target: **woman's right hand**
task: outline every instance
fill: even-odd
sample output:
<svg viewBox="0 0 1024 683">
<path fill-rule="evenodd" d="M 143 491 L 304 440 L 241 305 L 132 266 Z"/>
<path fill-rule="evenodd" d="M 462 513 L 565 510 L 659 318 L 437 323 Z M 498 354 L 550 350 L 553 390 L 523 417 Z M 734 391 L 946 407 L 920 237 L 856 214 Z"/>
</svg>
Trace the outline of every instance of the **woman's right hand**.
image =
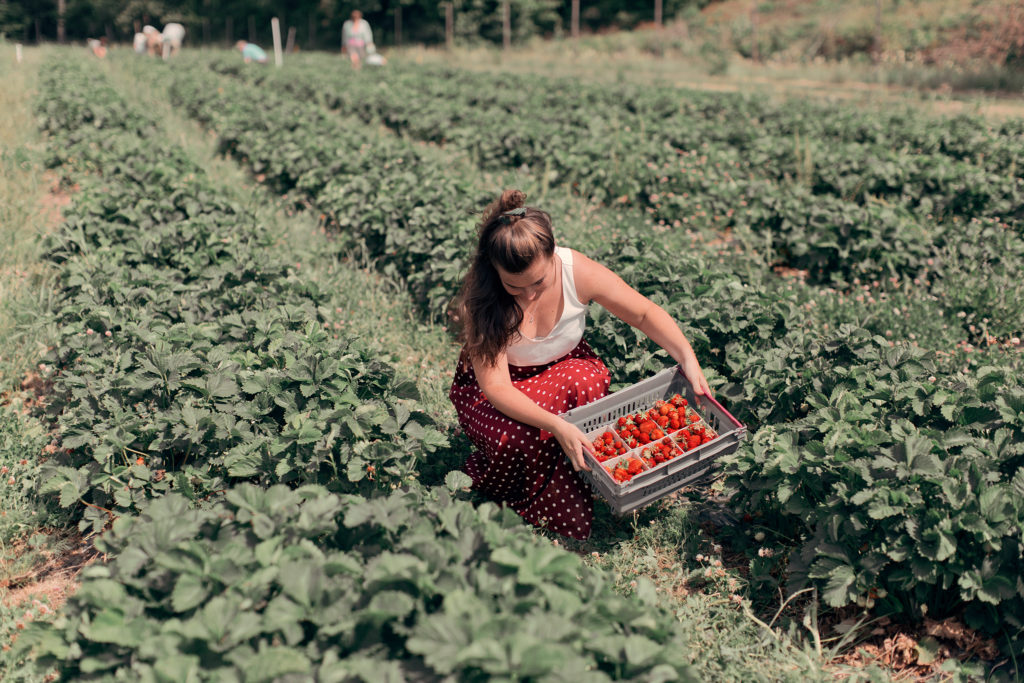
<svg viewBox="0 0 1024 683">
<path fill-rule="evenodd" d="M 593 446 L 580 429 L 576 426 L 563 419 L 559 418 L 557 425 L 552 429 L 552 433 L 569 459 L 575 471 L 583 470 L 591 471 L 584 458 L 583 451 L 594 454 Z"/>
</svg>

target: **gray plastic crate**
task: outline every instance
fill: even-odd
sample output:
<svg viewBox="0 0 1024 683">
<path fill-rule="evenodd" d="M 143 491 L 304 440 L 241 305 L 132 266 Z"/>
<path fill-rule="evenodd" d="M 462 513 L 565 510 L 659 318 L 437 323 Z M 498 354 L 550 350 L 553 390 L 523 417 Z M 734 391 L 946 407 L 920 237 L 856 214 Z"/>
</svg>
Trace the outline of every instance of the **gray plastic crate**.
<svg viewBox="0 0 1024 683">
<path fill-rule="evenodd" d="M 677 365 L 647 379 L 588 404 L 568 411 L 561 416 L 577 426 L 586 434 L 596 433 L 613 427 L 619 417 L 652 408 L 656 400 L 665 400 L 678 393 L 686 397 L 689 404 L 718 435 L 715 439 L 655 467 L 635 475 L 630 481 L 620 484 L 612 479 L 597 460 L 587 452 L 583 453 L 593 472 L 582 472 L 593 488 L 605 498 L 614 512 L 620 515 L 658 500 L 705 475 L 719 456 L 734 452 L 746 434 L 746 428 L 713 398 L 701 396 L 699 406 L 689 383 L 679 370 Z"/>
</svg>

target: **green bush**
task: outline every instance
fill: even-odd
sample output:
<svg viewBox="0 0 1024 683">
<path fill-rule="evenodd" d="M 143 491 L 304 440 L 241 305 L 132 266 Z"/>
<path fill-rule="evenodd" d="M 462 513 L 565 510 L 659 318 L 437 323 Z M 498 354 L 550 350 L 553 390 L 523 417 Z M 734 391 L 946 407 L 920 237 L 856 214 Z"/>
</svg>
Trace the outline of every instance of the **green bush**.
<svg viewBox="0 0 1024 683">
<path fill-rule="evenodd" d="M 496 679 L 585 681 L 630 680 L 645 681 L 694 680 L 674 619 L 660 607 L 652 587 L 628 598 L 616 593 L 603 573 L 531 534 L 511 511 L 453 500 L 446 489 L 400 491 L 375 499 L 335 495 L 320 487 L 262 489 L 246 484 L 229 490 L 222 500 L 200 509 L 173 492 L 152 502 L 139 517 L 122 517 L 97 544 L 112 560 L 84 571 L 82 584 L 54 626 L 33 624 L 17 643 L 21 649 L 35 648 L 41 668 L 58 667 L 64 680 L 277 680 L 290 677 L 370 681 L 452 677 L 469 681 Z"/>
</svg>

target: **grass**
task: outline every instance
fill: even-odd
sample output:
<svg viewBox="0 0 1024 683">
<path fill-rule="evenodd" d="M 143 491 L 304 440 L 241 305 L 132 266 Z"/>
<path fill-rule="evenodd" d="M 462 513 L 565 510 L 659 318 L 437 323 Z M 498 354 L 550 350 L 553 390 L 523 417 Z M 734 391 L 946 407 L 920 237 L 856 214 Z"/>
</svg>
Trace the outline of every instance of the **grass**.
<svg viewBox="0 0 1024 683">
<path fill-rule="evenodd" d="M 13 61 L 13 50 L 4 49 L 0 61 L 0 79 L 5 84 L 0 90 L 0 229 L 0 370 L 0 393 L 7 395 L 19 392 L 26 372 L 34 367 L 46 350 L 47 340 L 53 337 L 52 331 L 37 325 L 38 311 L 47 307 L 50 294 L 50 270 L 40 260 L 41 250 L 40 237 L 54 228 L 59 221 L 60 196 L 49 192 L 55 181 L 44 169 L 43 144 L 36 132 L 32 103 L 40 55 L 38 51 L 25 51 L 25 61 L 19 65 Z"/>
<path fill-rule="evenodd" d="M 53 618 L 48 598 L 19 597 L 27 593 L 15 589 L 24 583 L 33 584 L 48 555 L 63 550 L 65 542 L 55 528 L 61 526 L 61 515 L 37 494 L 43 458 L 51 438 L 44 424 L 29 413 L 46 391 L 34 371 L 55 332 L 44 322 L 52 290 L 52 271 L 41 259 L 41 237 L 58 226 L 63 197 L 50 191 L 56 181 L 44 168 L 44 143 L 37 133 L 32 109 L 37 73 L 43 57 L 39 50 L 26 50 L 23 63 L 14 63 L 14 51 L 5 45 L 0 52 L 0 131 L 0 680 L 33 683 L 43 678 L 8 655 L 9 645 L 27 619 Z"/>
</svg>

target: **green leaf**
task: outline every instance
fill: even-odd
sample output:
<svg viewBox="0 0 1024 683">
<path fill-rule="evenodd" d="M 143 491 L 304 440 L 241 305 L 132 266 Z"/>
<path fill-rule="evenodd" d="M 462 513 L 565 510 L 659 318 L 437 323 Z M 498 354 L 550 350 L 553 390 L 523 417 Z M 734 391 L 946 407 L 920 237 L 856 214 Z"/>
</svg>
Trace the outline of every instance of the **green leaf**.
<svg viewBox="0 0 1024 683">
<path fill-rule="evenodd" d="M 919 552 L 926 558 L 939 562 L 945 561 L 954 555 L 957 547 L 956 538 L 946 530 L 936 527 L 922 530 Z"/>
<path fill-rule="evenodd" d="M 270 647 L 260 652 L 245 665 L 243 670 L 246 683 L 268 683 L 289 674 L 309 674 L 312 669 L 311 663 L 305 654 L 296 649 L 281 646 L 279 647 Z"/>
<path fill-rule="evenodd" d="M 152 666 L 158 683 L 191 683 L 199 681 L 199 672 L 200 658 L 194 655 L 178 654 L 167 654 L 156 660 Z"/>
<path fill-rule="evenodd" d="M 302 562 L 290 562 L 282 565 L 280 571 L 278 579 L 285 594 L 289 596 L 299 604 L 308 607 L 312 607 L 319 602 L 323 592 L 324 576 L 322 568 L 308 561 Z"/>
<path fill-rule="evenodd" d="M 445 486 L 453 493 L 462 489 L 467 489 L 471 487 L 473 483 L 472 478 L 460 470 L 452 470 L 445 476 Z"/>
<path fill-rule="evenodd" d="M 392 393 L 395 397 L 402 399 L 418 400 L 420 396 L 419 388 L 415 382 L 411 380 L 405 380 L 397 383 L 393 388 Z"/>
<path fill-rule="evenodd" d="M 60 490 L 59 502 L 60 506 L 66 508 L 71 506 L 80 500 L 81 494 L 76 486 L 71 482 L 66 482 L 61 485 Z"/>
<path fill-rule="evenodd" d="M 114 644 L 121 647 L 134 647 L 139 645 L 143 636 L 136 627 L 126 623 L 124 614 L 116 606 L 103 609 L 94 616 L 88 624 L 83 624 L 80 628 L 84 636 L 95 642 Z"/>
<path fill-rule="evenodd" d="M 925 636 L 919 640 L 916 646 L 917 654 L 917 663 L 920 665 L 928 665 L 935 661 L 938 656 L 938 652 L 940 645 L 938 641 L 933 636 Z"/>
<path fill-rule="evenodd" d="M 1012 479 L 1010 485 L 1017 500 L 1024 500 L 1024 467 L 1022 467 L 1017 470 Z"/>
<path fill-rule="evenodd" d="M 826 586 L 822 594 L 822 598 L 831 607 L 841 607 L 847 605 L 853 600 L 849 590 L 856 580 L 855 570 L 851 565 L 841 564 L 831 570 Z"/>
<path fill-rule="evenodd" d="M 181 574 L 178 579 L 171 596 L 172 607 L 177 613 L 185 612 L 199 606 L 207 597 L 209 593 L 201 577 L 190 574 Z"/>
</svg>

